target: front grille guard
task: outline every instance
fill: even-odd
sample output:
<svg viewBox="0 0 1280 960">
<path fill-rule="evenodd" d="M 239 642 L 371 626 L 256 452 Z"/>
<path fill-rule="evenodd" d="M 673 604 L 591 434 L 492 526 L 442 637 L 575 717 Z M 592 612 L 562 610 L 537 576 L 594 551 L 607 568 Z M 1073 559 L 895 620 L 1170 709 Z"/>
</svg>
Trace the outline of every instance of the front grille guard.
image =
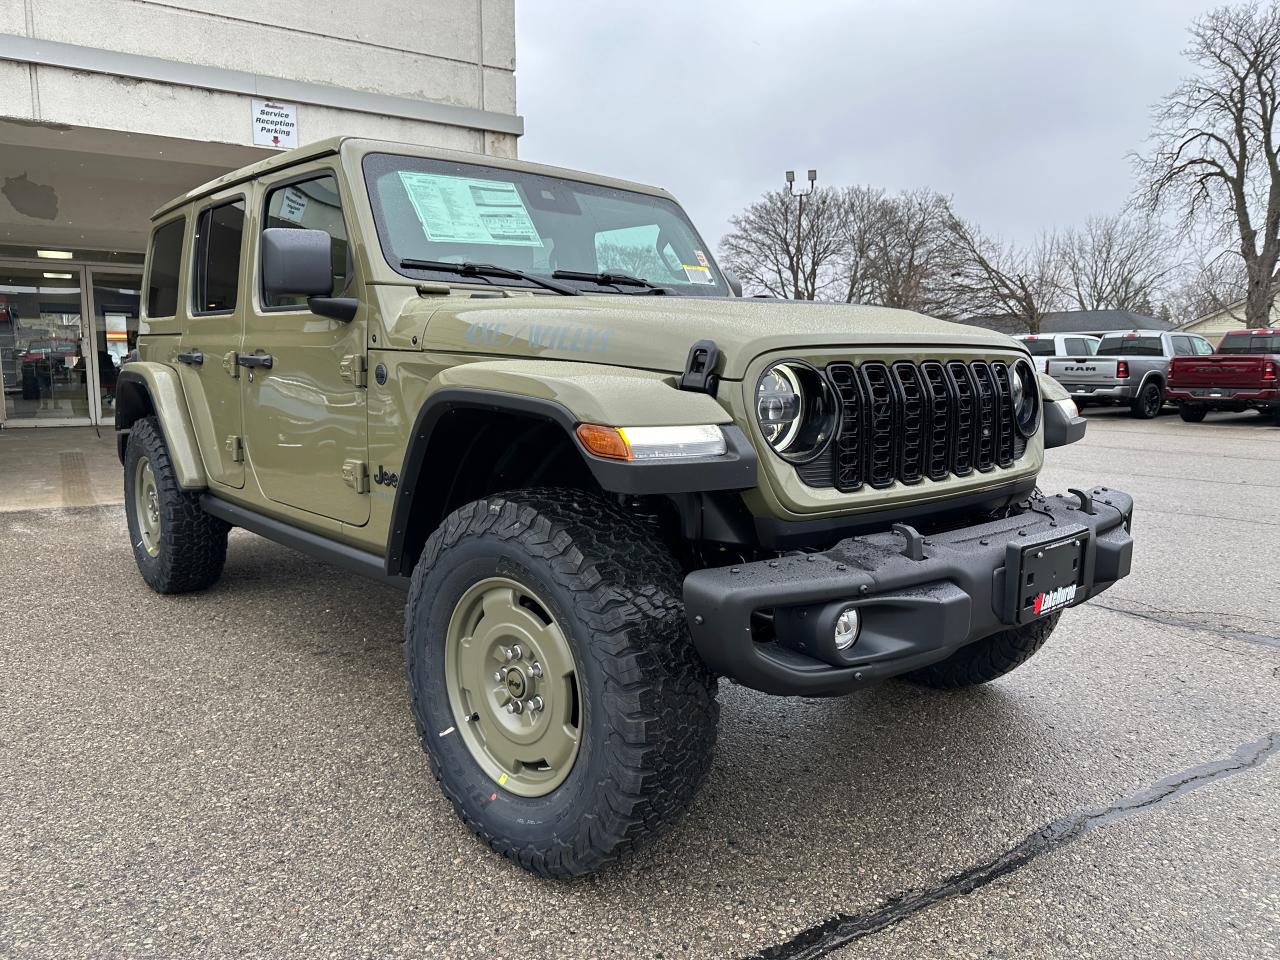
<svg viewBox="0 0 1280 960">
<path fill-rule="evenodd" d="M 897 482 L 912 486 L 926 478 L 936 481 L 1009 467 L 1025 453 L 1026 441 L 1015 428 L 1010 365 L 1001 361 L 928 361 L 919 363 L 900 361 L 890 364 L 877 361 L 828 363 L 824 371 L 837 396 L 841 415 L 841 429 L 824 455 L 799 471 L 800 478 L 811 487 L 833 487 L 842 492 L 854 492 L 865 486 L 881 490 Z"/>
</svg>

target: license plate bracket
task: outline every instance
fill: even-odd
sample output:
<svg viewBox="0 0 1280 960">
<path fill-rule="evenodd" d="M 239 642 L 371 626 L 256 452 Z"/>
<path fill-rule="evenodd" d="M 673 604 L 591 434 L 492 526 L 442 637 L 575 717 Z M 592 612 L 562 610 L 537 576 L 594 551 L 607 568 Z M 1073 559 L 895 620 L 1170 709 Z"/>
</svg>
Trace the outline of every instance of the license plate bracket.
<svg viewBox="0 0 1280 960">
<path fill-rule="evenodd" d="M 1083 596 L 1081 589 L 1085 584 L 1088 532 L 1080 527 L 1076 532 L 1064 534 L 1057 531 L 1034 542 L 1010 543 L 1007 548 L 1005 570 L 1005 621 L 1021 625 L 1070 606 Z"/>
</svg>

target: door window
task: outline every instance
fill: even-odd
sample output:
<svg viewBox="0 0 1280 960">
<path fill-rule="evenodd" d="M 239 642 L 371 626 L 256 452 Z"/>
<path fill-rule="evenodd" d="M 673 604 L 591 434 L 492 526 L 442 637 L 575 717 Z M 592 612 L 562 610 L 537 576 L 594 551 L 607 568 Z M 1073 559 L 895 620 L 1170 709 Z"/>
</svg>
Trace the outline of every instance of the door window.
<svg viewBox="0 0 1280 960">
<path fill-rule="evenodd" d="M 1213 354 L 1214 350 L 1213 346 L 1207 340 L 1197 337 L 1192 339 L 1196 354 L 1201 356 Z"/>
<path fill-rule="evenodd" d="M 1171 338 L 1173 346 L 1174 354 L 1178 356 L 1188 356 L 1193 355 L 1194 351 L 1189 337 L 1181 336 L 1176 336 Z"/>
<path fill-rule="evenodd" d="M 87 325 L 82 313 L 81 269 L 77 267 L 62 271 L 0 266 L 0 385 L 7 420 L 60 420 L 89 418 L 91 412 L 88 392 L 89 372 Z"/>
<path fill-rule="evenodd" d="M 339 296 L 350 282 L 352 267 L 347 234 L 337 182 L 333 175 L 327 174 L 313 179 L 281 186 L 268 192 L 264 228 L 322 229 L 332 237 L 332 253 L 333 295 Z M 270 294 L 263 290 L 262 301 L 265 308 L 305 308 L 307 297 L 298 295 L 286 294 Z"/>
<path fill-rule="evenodd" d="M 1065 340 L 1067 356 L 1086 356 L 1090 355 L 1088 341 L 1083 338 L 1074 337 L 1070 337 Z"/>
<path fill-rule="evenodd" d="M 241 242 L 243 233 L 245 206 L 242 198 L 234 201 L 205 209 L 197 219 L 194 249 L 192 310 L 197 314 L 231 313 L 236 307 L 240 268 Z"/>
<path fill-rule="evenodd" d="M 180 217 L 155 230 L 149 261 L 150 267 L 146 305 L 148 317 L 172 317 L 176 314 L 181 256 L 182 242 L 185 231 L 185 217 Z"/>
</svg>

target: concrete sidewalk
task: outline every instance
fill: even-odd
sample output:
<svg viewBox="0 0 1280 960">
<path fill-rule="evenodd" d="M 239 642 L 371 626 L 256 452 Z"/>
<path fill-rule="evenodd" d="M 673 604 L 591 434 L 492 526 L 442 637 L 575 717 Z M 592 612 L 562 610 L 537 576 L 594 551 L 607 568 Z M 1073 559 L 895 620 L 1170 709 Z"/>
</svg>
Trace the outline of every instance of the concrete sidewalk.
<svg viewBox="0 0 1280 960">
<path fill-rule="evenodd" d="M 97 428 L 83 427 L 7 428 L 0 430 L 0 513 L 38 509 L 97 506 L 123 503 L 123 491 L 120 465 L 116 455 L 114 430 L 109 426 Z"/>
</svg>

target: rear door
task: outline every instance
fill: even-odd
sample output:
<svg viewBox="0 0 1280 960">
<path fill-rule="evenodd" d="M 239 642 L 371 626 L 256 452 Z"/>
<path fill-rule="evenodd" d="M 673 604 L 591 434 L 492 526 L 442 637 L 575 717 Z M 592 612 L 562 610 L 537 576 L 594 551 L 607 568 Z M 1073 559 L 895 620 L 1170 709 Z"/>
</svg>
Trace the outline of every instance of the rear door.
<svg viewBox="0 0 1280 960">
<path fill-rule="evenodd" d="M 245 443 L 252 471 L 265 496 L 274 501 L 353 525 L 363 525 L 370 518 L 366 403 L 362 374 L 366 353 L 366 311 L 362 308 L 351 323 L 319 316 L 309 311 L 304 297 L 268 295 L 261 288 L 260 250 L 255 242 L 252 305 L 247 315 L 241 362 L 245 394 Z M 255 204 L 254 240 L 266 228 L 301 228 L 323 230 L 331 236 L 334 297 L 359 291 L 347 224 L 350 204 L 336 169 L 319 162 L 261 180 Z"/>
<path fill-rule="evenodd" d="M 246 199 L 243 190 L 219 195 L 197 208 L 188 262 L 186 321 L 183 327 L 177 365 L 206 471 L 212 482 L 240 489 L 244 484 L 241 385 L 232 362 L 244 333 L 245 291 L 240 289 L 241 267 L 249 240 L 245 229 Z"/>
</svg>

